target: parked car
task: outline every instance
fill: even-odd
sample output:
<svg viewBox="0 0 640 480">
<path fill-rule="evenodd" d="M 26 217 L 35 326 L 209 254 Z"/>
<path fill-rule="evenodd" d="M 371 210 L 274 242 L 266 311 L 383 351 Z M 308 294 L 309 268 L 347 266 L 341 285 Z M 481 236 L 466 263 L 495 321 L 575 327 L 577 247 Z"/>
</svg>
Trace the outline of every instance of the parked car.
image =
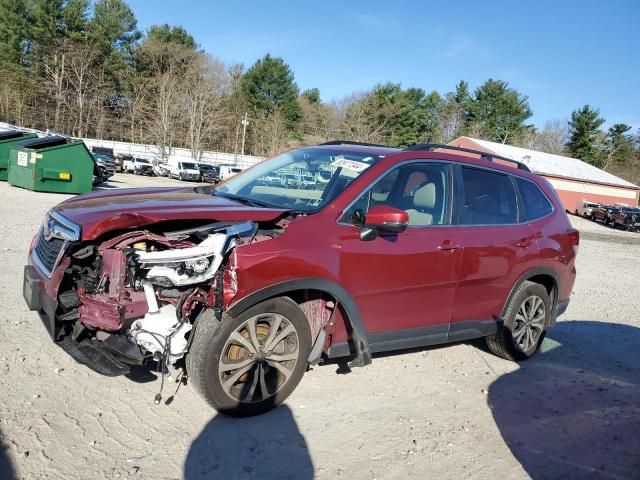
<svg viewBox="0 0 640 480">
<path fill-rule="evenodd" d="M 170 172 L 168 167 L 167 164 L 160 163 L 154 166 L 154 174 L 157 176 L 164 177 L 168 177 Z"/>
<path fill-rule="evenodd" d="M 219 172 L 217 168 L 213 166 L 200 164 L 199 166 L 200 170 L 200 181 L 210 183 L 219 183 L 220 179 Z"/>
<path fill-rule="evenodd" d="M 111 148 L 95 146 L 90 149 L 92 153 L 97 155 L 109 157 L 109 158 L 114 159 L 114 152 L 112 148 Z"/>
<path fill-rule="evenodd" d="M 128 154 L 118 154 L 116 153 L 114 157 L 115 167 L 116 172 L 123 172 L 123 165 L 125 161 L 131 161 L 133 160 L 133 156 Z"/>
<path fill-rule="evenodd" d="M 627 207 L 623 207 L 610 214 L 611 225 L 614 227 L 620 227 L 630 231 L 640 231 L 640 208 Z"/>
<path fill-rule="evenodd" d="M 279 405 L 295 388 L 309 366 L 328 358 L 348 361 L 351 368 L 370 364 L 374 353 L 484 337 L 491 352 L 511 360 L 523 360 L 535 354 L 547 331 L 567 308 L 574 283 L 579 234 L 572 226 L 552 185 L 519 162 L 504 163 L 459 154 L 457 147 L 418 145 L 405 150 L 345 142 L 332 142 L 287 152 L 263 162 L 218 186 L 154 188 L 91 193 L 70 198 L 48 212 L 31 246 L 22 291 L 28 307 L 40 313 L 49 336 L 79 362 L 105 375 L 128 374 L 130 366 L 158 362 L 161 370 L 185 369 L 190 383 L 220 412 L 238 416 L 255 415 Z M 291 170 L 326 171 L 331 166 L 332 178 L 314 190 L 267 188 L 255 182 L 266 176 L 284 177 Z"/>
<path fill-rule="evenodd" d="M 154 176 L 154 167 L 151 161 L 147 159 L 134 157 L 130 160 L 125 160 L 123 164 L 123 171 L 126 173 L 133 173 L 139 175 L 145 175 Z"/>
<path fill-rule="evenodd" d="M 114 175 L 115 171 L 115 163 L 113 159 L 107 156 L 99 155 L 100 154 L 92 154 L 95 161 L 102 171 L 103 172 L 102 177 L 105 179 L 109 178 Z"/>
<path fill-rule="evenodd" d="M 201 176 L 199 167 L 196 162 L 182 161 L 170 159 L 168 163 L 169 174 L 169 178 L 175 178 L 184 181 L 199 181 Z"/>
<path fill-rule="evenodd" d="M 606 225 L 612 225 L 612 215 L 618 212 L 619 208 L 613 205 L 601 205 L 597 207 L 593 207 L 592 206 L 590 220 L 602 222 Z"/>
<path fill-rule="evenodd" d="M 220 179 L 221 181 L 225 181 L 242 172 L 242 168 L 237 165 L 229 165 L 226 164 L 218 166 Z"/>
<path fill-rule="evenodd" d="M 587 218 L 591 217 L 592 210 L 601 206 L 601 204 L 582 199 L 582 200 L 577 202 L 575 214 L 582 217 Z"/>
</svg>

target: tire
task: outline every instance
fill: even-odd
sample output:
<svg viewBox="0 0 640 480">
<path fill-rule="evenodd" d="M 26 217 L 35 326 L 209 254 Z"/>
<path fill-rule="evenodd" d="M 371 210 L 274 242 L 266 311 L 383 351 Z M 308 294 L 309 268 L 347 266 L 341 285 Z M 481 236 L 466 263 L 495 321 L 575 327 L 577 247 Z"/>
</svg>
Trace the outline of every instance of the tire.
<svg viewBox="0 0 640 480">
<path fill-rule="evenodd" d="M 307 361 L 311 348 L 311 335 L 307 318 L 297 304 L 288 298 L 282 297 L 268 300 L 250 308 L 235 318 L 224 315 L 219 323 L 212 309 L 202 312 L 197 321 L 192 344 L 186 358 L 186 365 L 188 377 L 202 397 L 219 412 L 233 417 L 243 417 L 261 414 L 278 406 L 293 392 L 307 369 Z M 269 338 L 273 342 L 286 331 L 292 331 L 274 344 L 270 353 L 266 350 Z M 256 341 L 260 346 L 259 352 L 253 355 L 249 347 L 254 348 Z M 226 364 L 238 363 L 239 367 L 235 369 L 224 368 Z M 253 322 L 255 342 L 248 326 Z M 286 360 L 277 362 L 272 359 L 278 356 Z M 273 364 L 278 364 L 279 368 L 274 368 Z"/>
<path fill-rule="evenodd" d="M 535 354 L 544 339 L 551 316 L 552 301 L 545 287 L 536 283 L 526 281 L 521 284 L 513 295 L 505 312 L 504 319 L 505 324 L 494 336 L 486 337 L 486 343 L 491 352 L 500 357 L 514 361 L 525 360 Z M 523 327 L 526 323 L 523 319 L 522 310 L 527 308 L 524 302 L 529 302 L 529 306 L 533 306 L 531 298 L 537 298 L 541 301 L 545 310 L 534 317 L 539 320 L 529 322 L 531 326 L 529 329 L 532 333 L 531 342 L 527 340 L 527 327 Z M 518 337 L 523 328 L 525 332 Z"/>
<path fill-rule="evenodd" d="M 182 181 L 183 181 L 183 177 L 181 172 L 178 177 L 179 180 Z"/>
</svg>

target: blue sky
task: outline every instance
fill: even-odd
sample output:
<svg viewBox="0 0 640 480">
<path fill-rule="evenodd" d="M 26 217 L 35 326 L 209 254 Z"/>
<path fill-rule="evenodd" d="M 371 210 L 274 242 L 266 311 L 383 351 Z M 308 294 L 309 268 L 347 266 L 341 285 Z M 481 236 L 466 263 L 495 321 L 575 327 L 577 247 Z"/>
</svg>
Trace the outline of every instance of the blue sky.
<svg viewBox="0 0 640 480">
<path fill-rule="evenodd" d="M 319 87 L 323 100 L 328 101 L 371 88 L 377 83 L 387 81 L 399 82 L 405 87 L 418 87 L 443 93 L 452 90 L 459 79 L 466 79 L 474 88 L 489 77 L 504 80 L 529 97 L 534 113 L 532 120 L 539 127 L 547 120 L 568 118 L 571 111 L 587 103 L 599 108 L 608 125 L 622 121 L 640 129 L 640 0 L 580 1 L 567 0 L 505 1 L 337 1 L 333 0 L 284 2 L 279 0 L 222 2 L 187 0 L 129 0 L 143 31 L 153 24 L 167 23 L 184 26 L 205 50 L 227 63 L 244 63 L 247 67 L 266 53 L 282 57 L 291 66 L 300 89 Z"/>
</svg>

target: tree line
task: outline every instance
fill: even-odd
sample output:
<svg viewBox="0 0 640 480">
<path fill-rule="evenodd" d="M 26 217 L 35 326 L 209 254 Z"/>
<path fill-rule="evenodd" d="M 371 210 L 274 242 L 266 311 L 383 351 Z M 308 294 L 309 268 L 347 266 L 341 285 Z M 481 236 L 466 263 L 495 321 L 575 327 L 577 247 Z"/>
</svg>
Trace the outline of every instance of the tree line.
<svg viewBox="0 0 640 480">
<path fill-rule="evenodd" d="M 239 153 L 242 147 L 243 126 L 241 121 L 246 113 L 249 119 L 244 153 L 266 156 L 296 145 L 314 143 L 337 138 L 402 147 L 421 142 L 445 143 L 461 135 L 521 146 L 551 153 L 572 155 L 636 182 L 640 181 L 640 132 L 633 135 L 629 125 L 616 124 L 605 130 L 598 110 L 587 105 L 572 112 L 569 121 L 550 121 L 540 129 L 528 123 L 533 113 L 527 97 L 501 80 L 489 79 L 473 90 L 462 80 L 446 94 L 417 88 L 405 88 L 393 82 L 376 85 L 369 91 L 354 93 L 338 101 L 324 102 L 317 88 L 300 91 L 291 69 L 284 60 L 268 54 L 250 66 L 227 65 L 202 49 L 191 34 L 180 26 L 156 25 L 140 33 L 133 10 L 121 0 L 0 0 L 0 116 L 3 120 L 25 126 L 62 132 L 76 136 L 155 144 L 161 157 L 169 154 L 173 146 L 189 148 L 196 159 L 204 149 Z"/>
</svg>

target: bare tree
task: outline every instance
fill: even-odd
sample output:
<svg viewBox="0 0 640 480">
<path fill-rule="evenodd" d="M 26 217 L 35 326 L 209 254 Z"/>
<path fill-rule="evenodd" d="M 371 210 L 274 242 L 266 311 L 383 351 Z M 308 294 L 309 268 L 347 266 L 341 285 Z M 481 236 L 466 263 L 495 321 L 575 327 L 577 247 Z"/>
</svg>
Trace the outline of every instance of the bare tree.
<svg viewBox="0 0 640 480">
<path fill-rule="evenodd" d="M 86 134 L 86 127 L 91 113 L 90 108 L 96 105 L 96 96 L 100 88 L 99 77 L 96 68 L 96 64 L 99 54 L 97 48 L 87 43 L 76 43 L 73 47 L 69 49 L 66 55 L 66 64 L 68 68 L 68 74 L 66 83 L 67 89 L 70 93 L 67 103 L 75 122 L 74 134 L 79 137 L 84 137 Z"/>
<path fill-rule="evenodd" d="M 164 43 L 152 40 L 142 45 L 140 54 L 142 59 L 151 75 L 148 85 L 149 89 L 146 96 L 149 100 L 145 109 L 145 138 L 158 147 L 160 157 L 165 159 L 169 156 L 178 132 L 184 124 L 181 120 L 181 113 L 184 112 L 183 99 L 185 88 L 185 75 L 195 57 L 195 52 L 191 49 L 180 45 Z"/>
<path fill-rule="evenodd" d="M 528 129 L 520 136 L 516 145 L 521 147 L 553 154 L 562 155 L 566 154 L 566 144 L 568 140 L 568 124 L 566 120 L 552 120 L 545 123 L 542 130 Z"/>
<path fill-rule="evenodd" d="M 441 134 L 443 142 L 448 142 L 454 139 L 456 135 L 460 132 L 465 120 L 465 114 L 463 106 L 454 102 L 452 102 L 442 110 L 439 121 Z"/>
<path fill-rule="evenodd" d="M 151 101 L 146 124 L 147 138 L 158 147 L 160 157 L 165 159 L 170 155 L 176 133 L 178 122 L 180 115 L 180 105 L 182 93 L 181 89 L 183 79 L 182 75 L 172 71 L 159 74 L 154 78 L 152 83 L 153 87 L 150 97 Z"/>
<path fill-rule="evenodd" d="M 371 143 L 381 143 L 388 134 L 393 122 L 397 117 L 399 113 L 399 106 L 393 104 L 382 106 L 376 105 L 370 92 L 362 94 L 356 94 L 343 100 L 340 106 L 342 114 L 341 130 L 346 139 L 362 142 Z"/>
<path fill-rule="evenodd" d="M 43 63 L 43 69 L 45 78 L 51 89 L 54 100 L 54 111 L 53 128 L 58 132 L 61 128 L 61 112 L 64 105 L 67 75 L 66 65 L 67 53 L 69 46 L 67 40 L 62 40 L 55 43 L 51 50 L 48 60 Z"/>
<path fill-rule="evenodd" d="M 184 85 L 183 96 L 188 135 L 187 140 L 193 159 L 198 160 L 202 150 L 203 143 L 224 128 L 221 122 L 225 114 L 222 109 L 223 99 L 229 88 L 229 78 L 222 63 L 212 57 L 201 55 L 187 72 Z"/>
</svg>

